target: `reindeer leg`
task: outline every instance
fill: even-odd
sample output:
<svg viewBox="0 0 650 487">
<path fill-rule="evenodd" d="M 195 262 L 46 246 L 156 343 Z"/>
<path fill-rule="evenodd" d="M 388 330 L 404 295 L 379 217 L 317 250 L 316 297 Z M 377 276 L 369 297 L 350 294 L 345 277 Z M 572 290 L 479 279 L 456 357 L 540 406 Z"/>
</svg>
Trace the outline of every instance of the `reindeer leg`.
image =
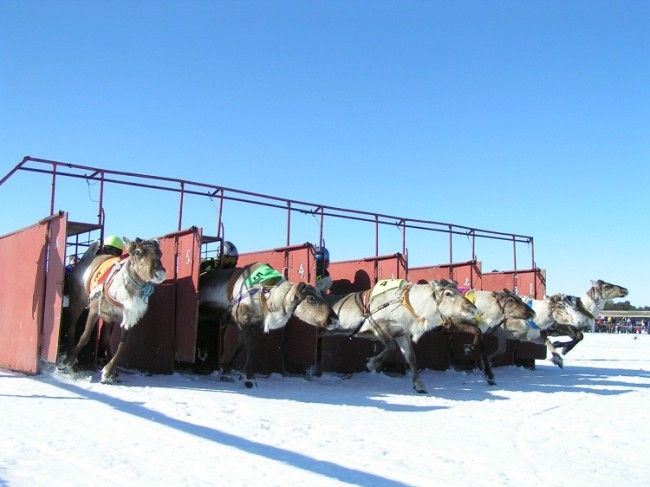
<svg viewBox="0 0 650 487">
<path fill-rule="evenodd" d="M 392 351 L 395 350 L 396 344 L 392 339 L 381 339 L 381 343 L 382 343 L 384 347 L 382 351 L 376 355 L 372 357 L 370 357 L 366 363 L 366 369 L 371 372 L 378 371 Z"/>
<path fill-rule="evenodd" d="M 253 369 L 253 364 L 254 362 L 253 357 L 256 343 L 256 339 L 251 325 L 243 327 L 242 334 L 244 338 L 244 347 L 246 351 L 245 372 L 245 385 L 247 388 L 251 388 L 256 385 Z"/>
<path fill-rule="evenodd" d="M 129 330 L 121 328 L 121 332 L 120 341 L 117 349 L 110 361 L 106 364 L 102 370 L 101 383 L 106 384 L 111 384 L 117 382 L 117 374 L 116 369 L 122 354 L 125 346 L 128 339 Z"/>
<path fill-rule="evenodd" d="M 395 339 L 402 353 L 410 368 L 412 373 L 413 387 L 417 393 L 426 394 L 427 390 L 419 377 L 419 372 L 417 367 L 415 351 L 413 345 L 410 335 L 402 335 Z"/>
<path fill-rule="evenodd" d="M 485 344 L 483 340 L 483 336 L 479 334 L 479 348 L 481 357 L 482 369 L 489 385 L 496 385 L 496 381 L 490 362 L 488 358 L 486 349 Z M 480 334 L 480 329 L 476 328 L 479 332 Z"/>
<path fill-rule="evenodd" d="M 98 312 L 98 303 L 95 301 L 91 303 L 86 321 L 84 330 L 76 346 L 75 346 L 66 354 L 62 356 L 59 362 L 59 369 L 64 370 L 70 370 L 75 365 L 78 355 L 81 351 L 88 343 L 99 317 Z"/>
<path fill-rule="evenodd" d="M 583 333 L 578 329 L 571 325 L 556 325 L 553 331 L 552 336 L 567 336 L 572 339 L 568 342 L 562 342 L 558 341 L 553 343 L 554 347 L 563 347 L 562 353 L 565 355 L 577 345 L 584 337 Z"/>
<path fill-rule="evenodd" d="M 230 356 L 222 361 L 221 369 L 220 374 L 220 380 L 225 381 L 232 382 L 233 380 L 229 375 L 231 372 L 234 362 L 243 348 L 244 342 L 243 332 L 240 327 L 239 331 L 234 349 L 230 352 Z M 226 326 L 239 326 L 233 323 L 230 323 Z"/>
<path fill-rule="evenodd" d="M 572 341 L 565 345 L 562 351 L 564 356 L 575 347 L 579 342 L 583 340 L 584 336 L 582 332 L 578 328 L 572 326 L 568 326 L 568 327 Z"/>
<path fill-rule="evenodd" d="M 482 365 L 482 369 L 489 385 L 496 385 L 495 378 L 490 364 L 487 355 L 483 341 L 481 329 L 474 325 L 464 323 L 454 324 L 455 328 L 462 332 L 472 334 L 474 338 L 469 351 L 478 351 L 480 354 L 480 362 Z"/>
<path fill-rule="evenodd" d="M 545 344 L 547 349 L 547 352 L 550 353 L 552 357 L 551 360 L 554 364 L 561 368 L 563 368 L 563 359 L 560 355 L 556 350 L 555 346 L 551 343 L 550 339 L 546 338 L 545 340 Z"/>
</svg>

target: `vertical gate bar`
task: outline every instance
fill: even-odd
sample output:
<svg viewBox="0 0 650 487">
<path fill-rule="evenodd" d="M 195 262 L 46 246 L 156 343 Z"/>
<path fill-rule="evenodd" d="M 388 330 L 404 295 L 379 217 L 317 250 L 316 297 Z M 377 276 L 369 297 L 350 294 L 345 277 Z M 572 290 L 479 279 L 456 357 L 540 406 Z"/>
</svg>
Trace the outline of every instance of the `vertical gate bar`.
<svg viewBox="0 0 650 487">
<path fill-rule="evenodd" d="M 290 246 L 291 224 L 291 202 L 287 200 L 287 222 L 286 243 L 286 247 Z"/>
<path fill-rule="evenodd" d="M 324 210 L 322 206 L 320 208 L 320 220 L 319 241 L 319 247 L 323 248 L 324 246 L 323 234 L 324 220 Z"/>
<path fill-rule="evenodd" d="M 100 171 L 100 182 L 98 208 L 98 223 L 100 226 L 100 242 L 103 242 L 104 236 L 104 224 L 105 216 L 103 207 L 104 189 L 104 182 L 105 175 L 104 171 Z"/>
<path fill-rule="evenodd" d="M 517 278 L 517 266 L 516 245 L 516 240 L 514 235 L 512 236 L 513 248 L 513 262 L 514 266 L 513 279 L 513 287 L 518 293 Z"/>
<path fill-rule="evenodd" d="M 449 278 L 453 280 L 453 270 L 452 266 L 453 260 L 453 237 L 452 230 L 453 232 L 453 227 L 452 225 L 448 225 L 449 231 L 449 266 L 448 270 Z"/>
<path fill-rule="evenodd" d="M 180 183 L 180 198 L 179 211 L 178 226 L 177 231 L 181 232 L 182 226 L 183 207 L 184 203 L 184 188 L 185 184 L 182 180 Z"/>
<path fill-rule="evenodd" d="M 224 198 L 224 191 L 221 187 L 220 192 L 220 202 L 218 215 L 217 230 L 217 237 L 220 238 L 224 238 L 221 233 L 222 221 L 223 208 Z"/>
<path fill-rule="evenodd" d="M 56 163 L 52 163 L 52 174 L 51 191 L 51 195 L 50 210 L 49 214 L 51 215 L 54 214 L 55 198 L 56 181 L 57 165 Z"/>
</svg>

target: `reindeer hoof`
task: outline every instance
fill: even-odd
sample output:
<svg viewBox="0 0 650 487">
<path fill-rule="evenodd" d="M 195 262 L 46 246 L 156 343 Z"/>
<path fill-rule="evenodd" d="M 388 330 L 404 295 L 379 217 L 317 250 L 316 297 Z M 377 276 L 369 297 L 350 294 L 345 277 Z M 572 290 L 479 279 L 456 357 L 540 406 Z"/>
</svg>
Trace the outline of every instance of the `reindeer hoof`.
<svg viewBox="0 0 650 487">
<path fill-rule="evenodd" d="M 418 381 L 418 382 L 413 383 L 413 387 L 415 391 L 419 394 L 427 394 L 427 390 L 426 389 L 422 383 Z"/>
<path fill-rule="evenodd" d="M 219 377 L 220 381 L 226 382 L 230 382 L 230 383 L 234 382 L 234 380 L 231 376 L 222 374 Z"/>
<path fill-rule="evenodd" d="M 107 369 L 102 369 L 102 373 L 100 381 L 103 384 L 114 384 L 119 382 L 118 376 L 117 372 L 113 371 L 112 372 L 105 370 Z"/>
<path fill-rule="evenodd" d="M 57 366 L 58 370 L 68 373 L 76 363 L 77 361 L 76 359 L 72 360 L 71 361 L 68 357 L 65 353 L 58 358 L 57 362 Z"/>
<path fill-rule="evenodd" d="M 493 378 L 489 378 L 489 376 L 486 380 L 489 385 L 493 386 L 497 384 L 495 379 Z"/>
<path fill-rule="evenodd" d="M 559 354 L 555 353 L 552 353 L 553 356 L 551 360 L 554 364 L 561 368 L 563 368 L 563 359 Z"/>
<path fill-rule="evenodd" d="M 251 379 L 245 379 L 244 383 L 246 388 L 250 389 L 256 386 L 257 385 L 255 381 Z"/>
</svg>

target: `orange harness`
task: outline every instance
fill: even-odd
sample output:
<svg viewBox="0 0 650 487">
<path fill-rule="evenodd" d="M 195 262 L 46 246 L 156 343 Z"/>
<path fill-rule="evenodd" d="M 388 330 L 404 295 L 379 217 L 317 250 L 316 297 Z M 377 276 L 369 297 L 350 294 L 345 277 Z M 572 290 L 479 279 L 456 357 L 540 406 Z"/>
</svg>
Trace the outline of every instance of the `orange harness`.
<svg viewBox="0 0 650 487">
<path fill-rule="evenodd" d="M 111 297 L 108 291 L 111 283 L 114 276 L 121 267 L 122 261 L 127 259 L 129 255 L 122 257 L 110 257 L 100 262 L 92 273 L 86 285 L 86 290 L 89 296 L 92 290 L 101 285 L 104 299 L 114 306 L 121 308 L 123 305 Z"/>
</svg>

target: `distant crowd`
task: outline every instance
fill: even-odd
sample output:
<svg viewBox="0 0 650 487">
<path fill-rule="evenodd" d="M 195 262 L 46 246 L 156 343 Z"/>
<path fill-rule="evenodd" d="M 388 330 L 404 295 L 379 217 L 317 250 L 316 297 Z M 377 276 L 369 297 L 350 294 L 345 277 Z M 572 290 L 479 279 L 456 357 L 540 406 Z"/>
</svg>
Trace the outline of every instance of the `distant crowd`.
<svg viewBox="0 0 650 487">
<path fill-rule="evenodd" d="M 650 334 L 650 319 L 637 319 L 629 317 L 625 318 L 600 317 L 600 318 L 596 320 L 596 332 L 607 333 L 634 333 L 639 334 L 643 333 Z"/>
</svg>

